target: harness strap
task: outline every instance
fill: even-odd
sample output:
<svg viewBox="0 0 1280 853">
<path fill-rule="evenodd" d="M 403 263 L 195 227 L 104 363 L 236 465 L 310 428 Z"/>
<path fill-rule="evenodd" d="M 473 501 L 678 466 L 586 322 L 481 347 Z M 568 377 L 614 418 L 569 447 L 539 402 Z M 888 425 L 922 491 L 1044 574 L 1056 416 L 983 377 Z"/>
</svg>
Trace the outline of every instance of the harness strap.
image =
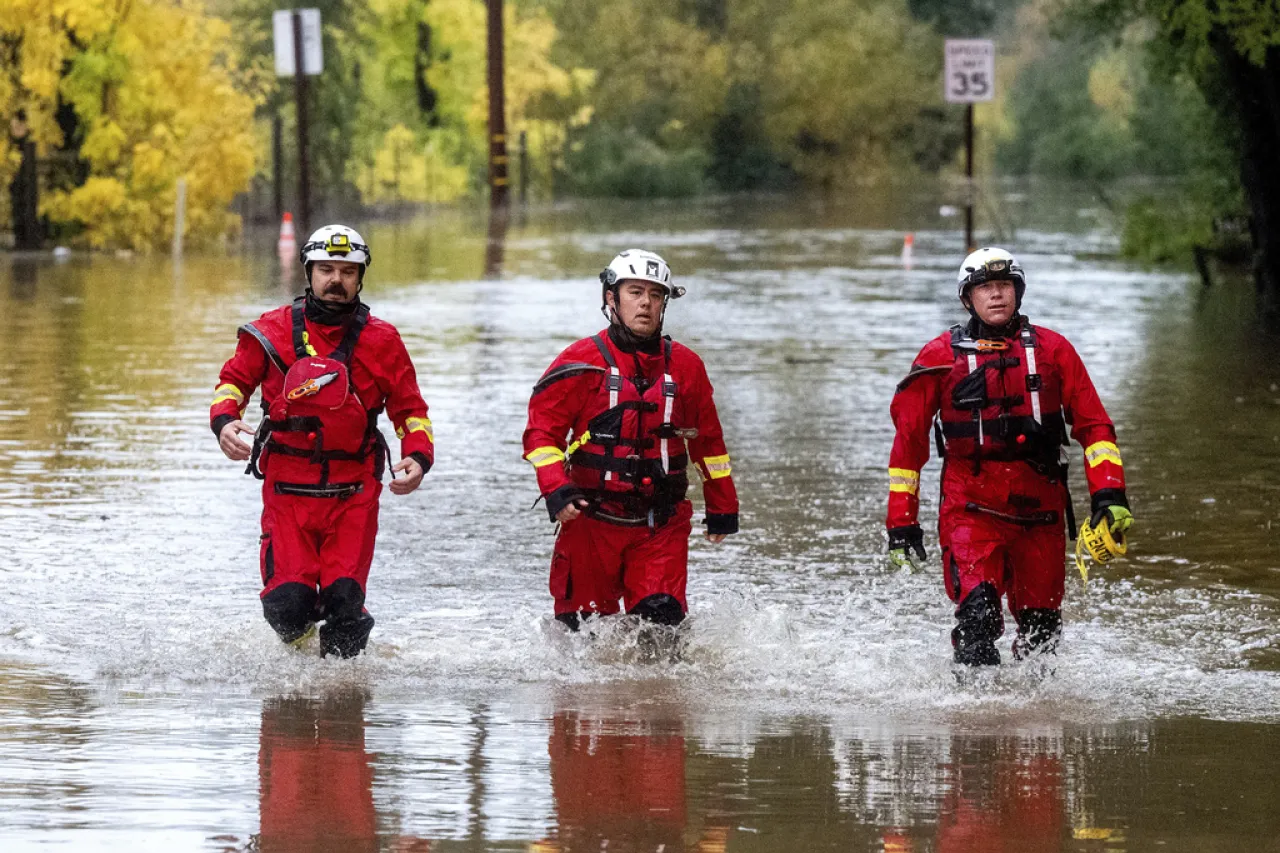
<svg viewBox="0 0 1280 853">
<path fill-rule="evenodd" d="M 531 396 L 536 396 L 558 381 L 591 372 L 606 372 L 604 368 L 590 364 L 575 362 L 561 365 L 549 371 L 543 375 L 533 388 Z"/>
<path fill-rule="evenodd" d="M 1041 404 L 1039 391 L 1041 386 L 1040 378 L 1037 371 L 1034 336 L 1029 325 L 1024 325 L 1020 333 L 1027 363 L 1027 389 L 1029 393 L 1033 412 L 1032 417 L 1037 423 L 1041 423 Z"/>
<path fill-rule="evenodd" d="M 664 398 L 663 415 L 663 425 L 671 424 L 674 404 L 677 391 L 677 385 L 671 375 L 670 370 L 672 347 L 671 341 L 668 337 L 664 342 L 664 368 L 663 383 L 661 391 Z M 669 437 L 663 432 L 660 439 L 660 451 L 662 468 L 664 475 L 670 473 L 669 442 Z"/>
<path fill-rule="evenodd" d="M 305 296 L 299 296 L 292 302 L 291 315 L 292 341 L 295 357 L 300 359 L 312 355 L 307 351 L 305 321 Z"/>
<path fill-rule="evenodd" d="M 588 453 L 577 450 L 570 455 L 570 464 L 583 468 L 633 476 L 641 473 L 641 469 L 659 461 L 637 457 L 625 457 L 621 458 Z M 688 457 L 685 453 L 670 457 L 668 464 L 669 468 L 662 471 L 663 475 L 674 475 L 681 474 L 687 469 Z"/>
<path fill-rule="evenodd" d="M 248 323 L 240 327 L 238 331 L 248 334 L 255 338 L 263 348 L 270 362 L 283 374 L 287 372 L 287 368 L 280 354 L 264 333 L 252 323 Z"/>
</svg>

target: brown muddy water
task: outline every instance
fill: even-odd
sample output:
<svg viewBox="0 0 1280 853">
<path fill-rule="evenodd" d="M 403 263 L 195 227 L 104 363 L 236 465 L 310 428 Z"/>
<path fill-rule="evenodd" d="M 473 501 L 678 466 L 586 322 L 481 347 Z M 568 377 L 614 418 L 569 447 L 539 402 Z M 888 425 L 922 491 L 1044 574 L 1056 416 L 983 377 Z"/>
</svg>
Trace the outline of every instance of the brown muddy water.
<svg viewBox="0 0 1280 853">
<path fill-rule="evenodd" d="M 1118 426 L 1136 520 L 1130 559 L 1069 582 L 1064 646 L 1051 677 L 1009 666 L 995 678 L 960 687 L 948 667 L 950 614 L 937 571 L 892 571 L 882 558 L 890 395 L 920 345 L 960 317 L 954 296 L 958 224 L 909 199 L 857 209 L 758 201 L 570 206 L 515 218 L 502 241 L 486 239 L 484 218 L 456 212 L 362 228 L 375 254 L 365 298 L 405 336 L 436 426 L 438 464 L 417 494 L 385 498 L 368 602 L 379 623 L 365 657 L 337 662 L 281 647 L 257 608 L 258 485 L 220 455 L 207 426 L 207 403 L 237 326 L 295 293 L 301 270 L 281 271 L 268 235 L 184 260 L 98 256 L 0 258 L 0 317 L 8 350 L 0 374 L 0 680 L 0 850 L 457 851 L 1280 851 L 1280 483 L 1280 341 L 1254 319 L 1246 287 L 1202 291 L 1192 276 L 1120 263 L 1108 223 L 1089 205 L 1058 197 L 1040 207 L 1008 198 L 1021 226 L 1004 240 L 1028 269 L 1027 314 L 1075 342 Z M 690 293 L 669 310 L 667 330 L 702 353 L 714 383 L 743 504 L 743 533 L 715 549 L 699 538 L 691 544 L 689 648 L 676 665 L 639 663 L 619 636 L 564 637 L 551 622 L 545 574 L 553 536 L 519 445 L 529 387 L 562 346 L 601 327 L 595 274 L 619 248 L 660 250 Z M 925 526 L 936 518 L 937 462 L 924 474 Z M 916 232 L 912 265 L 901 262 L 903 231 Z"/>
</svg>

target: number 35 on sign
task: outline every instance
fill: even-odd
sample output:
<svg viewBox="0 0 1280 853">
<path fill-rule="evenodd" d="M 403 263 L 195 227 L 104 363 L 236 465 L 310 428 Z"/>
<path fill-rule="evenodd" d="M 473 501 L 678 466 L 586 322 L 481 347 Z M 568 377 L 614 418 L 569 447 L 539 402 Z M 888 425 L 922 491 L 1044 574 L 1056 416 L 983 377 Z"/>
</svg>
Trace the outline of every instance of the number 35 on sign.
<svg viewBox="0 0 1280 853">
<path fill-rule="evenodd" d="M 995 51 L 993 41 L 977 39 L 946 39 L 945 44 L 944 81 L 945 100 L 950 103 L 971 103 L 992 100 L 994 96 L 995 70 Z"/>
</svg>

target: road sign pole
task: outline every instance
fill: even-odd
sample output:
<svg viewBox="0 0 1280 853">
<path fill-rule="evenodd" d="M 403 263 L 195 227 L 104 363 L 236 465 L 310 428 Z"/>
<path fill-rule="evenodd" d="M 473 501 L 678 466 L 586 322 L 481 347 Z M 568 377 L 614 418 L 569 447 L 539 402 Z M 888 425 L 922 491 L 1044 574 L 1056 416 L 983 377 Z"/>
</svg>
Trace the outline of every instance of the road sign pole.
<svg viewBox="0 0 1280 853">
<path fill-rule="evenodd" d="M 967 103 L 965 114 L 965 146 L 966 150 L 965 159 L 966 167 L 965 172 L 966 180 L 965 229 L 965 237 L 966 253 L 971 252 L 976 248 L 974 241 L 973 227 L 974 223 L 974 183 L 973 172 L 974 150 L 974 103 Z"/>
<path fill-rule="evenodd" d="M 302 28 L 302 16 L 300 10 L 294 9 L 292 15 L 294 66 L 298 160 L 298 188 L 297 211 L 295 217 L 296 226 L 302 234 L 310 233 L 310 200 L 307 97 L 308 93 L 307 76 L 304 64 Z"/>
</svg>

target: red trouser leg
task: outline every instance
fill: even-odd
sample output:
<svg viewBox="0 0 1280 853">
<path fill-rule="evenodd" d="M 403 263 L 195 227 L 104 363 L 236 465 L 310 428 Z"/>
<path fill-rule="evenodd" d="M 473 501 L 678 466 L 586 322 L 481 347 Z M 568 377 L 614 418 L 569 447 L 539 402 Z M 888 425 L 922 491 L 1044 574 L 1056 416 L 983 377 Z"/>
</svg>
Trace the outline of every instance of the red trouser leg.
<svg viewBox="0 0 1280 853">
<path fill-rule="evenodd" d="M 319 580 L 321 588 L 326 588 L 341 577 L 356 580 L 361 589 L 365 589 L 373 556 L 378 527 L 379 499 L 382 486 L 370 477 L 364 479 L 364 491 L 344 500 L 324 499 L 328 506 L 324 507 L 326 518 L 319 550 L 320 565 Z"/>
<path fill-rule="evenodd" d="M 623 599 L 627 610 L 649 595 L 670 594 L 686 609 L 688 541 L 691 530 L 692 506 L 686 501 L 679 506 L 675 515 L 665 524 L 652 531 L 645 527 L 625 527 L 586 517 L 562 525 L 556 541 L 551 567 L 550 585 L 556 615 L 581 612 L 607 615 L 619 612 L 619 599 Z"/>
<path fill-rule="evenodd" d="M 652 532 L 642 528 L 644 535 L 633 541 L 623 553 L 624 606 L 629 611 L 645 598 L 661 594 L 670 595 L 678 601 L 682 612 L 687 612 L 686 590 L 689 541 L 691 530 L 692 505 L 685 500 L 677 508 L 676 513 L 666 524 Z"/>
<path fill-rule="evenodd" d="M 265 596 L 285 583 L 300 583 L 314 589 L 320 582 L 319 534 L 313 513 L 307 503 L 311 499 L 277 494 L 264 487 L 260 565 L 263 584 L 261 596 Z"/>
<path fill-rule="evenodd" d="M 352 578 L 363 590 L 366 585 L 375 545 L 381 485 L 370 477 L 365 479 L 363 492 L 346 499 L 276 495 L 270 482 L 264 486 L 264 509 L 262 518 L 261 563 L 264 596 L 282 584 L 293 582 L 324 589 L 340 578 Z"/>
</svg>

